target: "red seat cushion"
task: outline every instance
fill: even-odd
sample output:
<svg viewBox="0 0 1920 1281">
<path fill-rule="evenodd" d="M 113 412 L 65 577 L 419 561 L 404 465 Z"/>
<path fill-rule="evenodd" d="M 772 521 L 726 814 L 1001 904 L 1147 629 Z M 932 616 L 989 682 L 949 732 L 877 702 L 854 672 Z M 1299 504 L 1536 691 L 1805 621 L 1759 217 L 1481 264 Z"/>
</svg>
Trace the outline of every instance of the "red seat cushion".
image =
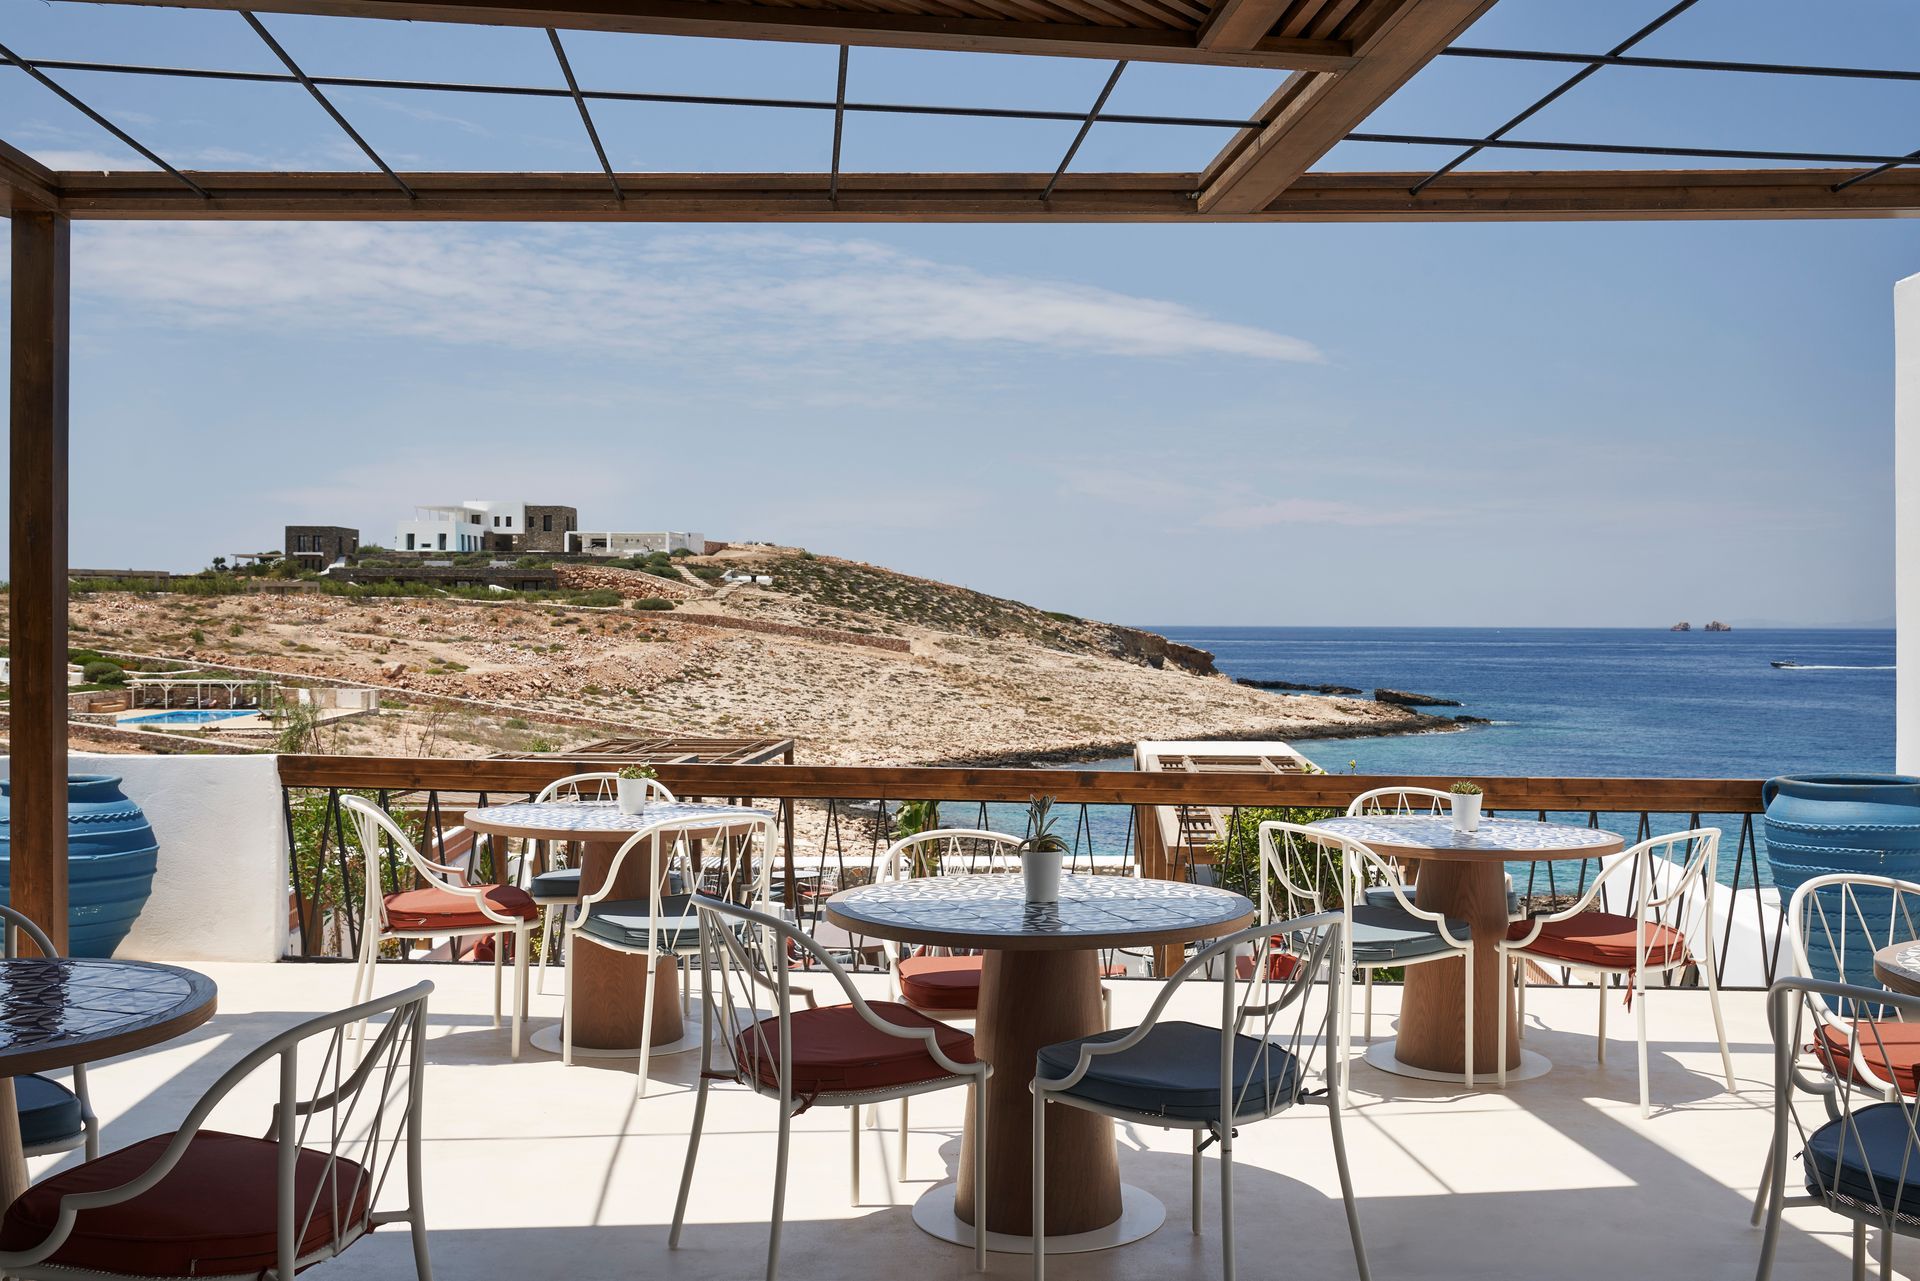
<svg viewBox="0 0 1920 1281">
<path fill-rule="evenodd" d="M 70 1236 L 47 1261 L 60 1266 L 145 1277 L 252 1275 L 275 1265 L 277 1244 L 277 1145 L 272 1141 L 203 1130 L 192 1139 L 177 1165 L 151 1189 L 118 1205 L 80 1211 Z M 50 1177 L 33 1186 L 9 1207 L 0 1226 L 0 1251 L 25 1251 L 43 1242 L 56 1223 L 63 1195 L 114 1188 L 149 1169 L 174 1136 L 163 1133 Z M 362 1165 L 303 1148 L 295 1163 L 295 1224 L 307 1220 L 298 1253 L 304 1255 L 333 1241 L 336 1225 L 345 1233 L 367 1226 L 372 1177 Z"/>
<path fill-rule="evenodd" d="M 1568 919 L 1544 924 L 1538 937 L 1523 950 L 1529 955 L 1610 969 L 1630 970 L 1635 967 L 1636 918 L 1591 910 Z M 1650 922 L 1646 930 L 1647 964 L 1654 969 L 1683 963 L 1689 955 L 1683 935 L 1669 926 Z M 1523 939 L 1534 925 L 1525 919 L 1510 926 L 1509 939 Z"/>
<path fill-rule="evenodd" d="M 946 1011 L 970 1011 L 978 1009 L 983 957 L 976 955 L 954 956 L 919 956 L 903 959 L 898 966 L 899 984 L 906 1004 L 922 1009 Z"/>
<path fill-rule="evenodd" d="M 481 911 L 474 897 L 431 887 L 386 895 L 384 900 L 390 928 L 401 930 L 499 928 L 499 924 Z M 530 921 L 539 918 L 539 909 L 528 892 L 512 885 L 487 887 L 485 898 L 490 908 L 502 915 Z"/>
<path fill-rule="evenodd" d="M 1862 1035 L 1858 1024 L 1853 1025 L 1852 1035 L 1861 1035 L 1860 1056 L 1872 1077 L 1856 1083 L 1874 1088 L 1883 1088 L 1890 1082 L 1895 1083 L 1903 1094 L 1910 1096 L 1920 1092 L 1920 1024 L 1888 1020 L 1869 1025 Z M 1852 1071 L 1852 1050 L 1849 1030 L 1822 1023 L 1810 1051 L 1838 1074 L 1844 1075 Z"/>
<path fill-rule="evenodd" d="M 951 1076 L 927 1051 L 921 1040 L 896 1037 L 870 1025 L 850 1004 L 795 1011 L 791 1017 L 794 1096 L 808 1098 L 824 1093 L 873 1091 Z M 779 1018 L 773 1016 L 736 1034 L 734 1059 L 747 1071 L 750 1064 L 762 1084 L 772 1089 L 779 1086 Z M 964 1065 L 974 1061 L 973 1036 L 898 1003 L 875 1001 L 868 1006 L 882 1021 L 906 1029 L 932 1028 L 943 1054 Z"/>
<path fill-rule="evenodd" d="M 1269 952 L 1267 960 L 1267 980 L 1273 982 L 1282 981 L 1292 976 L 1300 964 L 1301 958 L 1291 952 L 1279 950 L 1284 944 L 1285 938 L 1274 938 L 1275 949 Z M 1250 980 L 1254 974 L 1254 957 L 1250 954 L 1237 953 L 1234 958 L 1237 978 L 1243 981 Z"/>
</svg>

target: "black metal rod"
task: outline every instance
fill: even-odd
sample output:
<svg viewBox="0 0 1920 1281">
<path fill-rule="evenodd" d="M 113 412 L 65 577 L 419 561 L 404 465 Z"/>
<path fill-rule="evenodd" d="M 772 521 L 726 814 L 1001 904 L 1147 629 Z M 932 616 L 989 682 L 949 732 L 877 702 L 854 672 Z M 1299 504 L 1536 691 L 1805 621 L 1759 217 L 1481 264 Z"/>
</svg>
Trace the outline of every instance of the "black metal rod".
<svg viewBox="0 0 1920 1281">
<path fill-rule="evenodd" d="M 1861 182 L 1869 180 L 1898 167 L 1902 164 L 1920 161 L 1920 151 L 1910 153 L 1898 160 L 1887 161 L 1864 173 L 1854 176 L 1834 185 L 1831 190 L 1836 193 Z"/>
<path fill-rule="evenodd" d="M 1488 144 L 1499 139 L 1599 71 L 1604 63 L 1590 62 L 1483 139 L 1466 147 L 1461 153 L 1413 186 L 1409 193 L 1416 196 L 1428 185 L 1470 159 Z M 1610 50 L 1608 56 L 1621 55 L 1692 6 L 1697 0 L 1680 1 Z"/>
<path fill-rule="evenodd" d="M 1082 121 L 1072 141 L 1045 187 L 1040 198 L 1043 202 L 1049 200 L 1052 192 L 1074 158 L 1095 122 L 1099 119 L 1102 111 L 1128 64 L 1126 60 L 1117 61 L 1093 105 Z"/>
<path fill-rule="evenodd" d="M 1456 46 L 1442 51 L 1442 56 L 1497 60 L 1576 64 L 1589 63 L 1603 66 L 1807 77 L 1856 79 L 1911 82 L 1920 81 L 1920 70 L 1909 70 L 1655 57 L 1640 55 L 1593 54 Z"/>
<path fill-rule="evenodd" d="M 899 114 L 1050 121 L 1080 121 L 1085 115 L 1076 111 L 867 102 L 710 95 L 580 89 L 585 100 L 653 104 L 730 106 L 831 112 Z M 320 87 L 473 94 L 565 99 L 573 96 L 567 88 L 341 76 L 308 75 L 308 82 Z M 301 79 L 290 74 L 51 59 L 30 61 L 37 67 L 104 74 L 140 75 L 239 82 L 301 84 Z M 1262 121 L 1238 118 L 1103 113 L 1102 122 L 1111 123 L 1236 130 L 1258 127 Z M 29 60 L 0 54 L 0 60 L 25 65 Z"/>
<path fill-rule="evenodd" d="M 417 199 L 417 194 L 384 160 L 334 106 L 321 89 L 299 66 L 251 11 L 241 10 L 241 15 L 293 76 L 370 160 L 411 199 Z"/>
<path fill-rule="evenodd" d="M 1351 133 L 1344 140 L 1354 142 L 1449 146 L 1472 145 L 1479 148 L 1730 159 L 1769 160 L 1854 165 L 1898 165 L 1920 162 L 1920 155 L 1898 156 L 1874 154 L 1752 150 L 1500 139 L 1467 139 L 1455 136 L 1442 136 L 1366 133 Z"/>
<path fill-rule="evenodd" d="M 158 155 L 68 90 L 53 80 L 34 62 L 22 58 L 0 43 L 0 56 L 21 69 L 123 143 L 178 180 L 204 199 L 211 199 L 210 193 Z"/>
<path fill-rule="evenodd" d="M 846 103 L 846 92 L 850 53 L 849 46 L 841 45 L 839 49 L 836 93 L 833 126 L 829 192 L 830 203 L 836 204 L 840 171 Z"/>
<path fill-rule="evenodd" d="M 587 103 L 582 94 L 557 30 L 549 26 L 546 31 L 567 85 L 599 162 L 611 185 L 617 199 L 624 202 L 624 194 L 597 131 Z"/>
</svg>

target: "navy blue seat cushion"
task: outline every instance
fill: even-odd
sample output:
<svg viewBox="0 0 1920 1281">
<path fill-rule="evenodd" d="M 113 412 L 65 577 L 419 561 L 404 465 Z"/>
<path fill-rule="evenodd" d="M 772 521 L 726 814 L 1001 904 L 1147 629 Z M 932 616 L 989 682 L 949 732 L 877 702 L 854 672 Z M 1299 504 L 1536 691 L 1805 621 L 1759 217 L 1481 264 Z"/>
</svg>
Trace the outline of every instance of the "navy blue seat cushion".
<svg viewBox="0 0 1920 1281">
<path fill-rule="evenodd" d="M 699 927 L 697 915 L 691 905 L 691 895 L 663 895 L 655 904 L 644 900 L 608 900 L 592 904 L 578 927 L 581 933 L 624 947 L 639 949 L 655 946 L 664 951 L 696 950 L 699 946 Z M 651 938 L 653 924 L 658 921 L 661 938 L 655 944 Z"/>
<path fill-rule="evenodd" d="M 577 899 L 580 895 L 582 870 L 578 868 L 561 868 L 541 873 L 533 878 L 530 887 L 531 894 L 537 901 Z"/>
<path fill-rule="evenodd" d="M 14 1078 L 23 1147 L 30 1149 L 40 1145 L 75 1138 L 84 1131 L 84 1114 L 78 1097 L 67 1087 L 45 1076 L 27 1075 Z"/>
<path fill-rule="evenodd" d="M 1368 965 L 1390 965 L 1397 962 L 1457 951 L 1439 934 L 1437 922 L 1415 916 L 1396 906 L 1378 907 L 1368 904 L 1353 908 L 1353 952 L 1356 963 Z M 1448 918 L 1447 927 L 1455 939 L 1465 940 L 1471 936 L 1468 922 Z"/>
<path fill-rule="evenodd" d="M 1826 1123 L 1809 1137 L 1802 1156 L 1808 1191 L 1821 1196 L 1823 1189 L 1841 1194 L 1871 1207 L 1887 1207 L 1909 1216 L 1920 1217 L 1920 1144 L 1913 1144 L 1902 1104 L 1889 1102 L 1872 1105 Z"/>
<path fill-rule="evenodd" d="M 1223 1111 L 1220 1095 L 1220 1029 L 1184 1022 L 1166 1022 L 1154 1026 L 1136 1047 L 1092 1058 L 1087 1074 L 1066 1093 L 1108 1106 L 1155 1116 L 1202 1121 L 1220 1121 Z M 1259 1117 L 1290 1097 L 1300 1070 L 1298 1060 L 1287 1050 L 1249 1035 L 1236 1035 L 1233 1053 L 1233 1092 L 1237 1103 L 1236 1118 Z M 1039 1074 L 1063 1078 L 1077 1066 L 1082 1044 L 1111 1042 L 1129 1035 L 1132 1029 L 1118 1029 L 1041 1048 L 1037 1056 Z"/>
<path fill-rule="evenodd" d="M 1398 900 L 1390 887 L 1383 886 L 1376 886 L 1366 889 L 1365 898 L 1369 906 L 1388 908 L 1398 908 Z M 1510 888 L 1507 893 L 1509 917 L 1518 917 L 1521 911 L 1520 896 L 1518 891 Z M 1408 887 L 1408 898 L 1417 903 L 1417 898 L 1413 892 L 1412 887 Z"/>
</svg>

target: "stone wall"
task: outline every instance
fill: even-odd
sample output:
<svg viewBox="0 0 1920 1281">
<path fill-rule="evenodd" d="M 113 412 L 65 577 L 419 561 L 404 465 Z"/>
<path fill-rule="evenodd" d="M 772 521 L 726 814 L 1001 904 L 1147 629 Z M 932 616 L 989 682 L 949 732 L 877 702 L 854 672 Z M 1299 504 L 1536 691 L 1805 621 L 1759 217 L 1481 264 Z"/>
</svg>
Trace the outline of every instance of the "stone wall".
<svg viewBox="0 0 1920 1281">
<path fill-rule="evenodd" d="M 566 548 L 566 534 L 578 528 L 578 510 L 569 506 L 527 504 L 525 508 L 525 531 L 520 541 L 520 549 L 529 552 L 564 552 Z"/>
</svg>

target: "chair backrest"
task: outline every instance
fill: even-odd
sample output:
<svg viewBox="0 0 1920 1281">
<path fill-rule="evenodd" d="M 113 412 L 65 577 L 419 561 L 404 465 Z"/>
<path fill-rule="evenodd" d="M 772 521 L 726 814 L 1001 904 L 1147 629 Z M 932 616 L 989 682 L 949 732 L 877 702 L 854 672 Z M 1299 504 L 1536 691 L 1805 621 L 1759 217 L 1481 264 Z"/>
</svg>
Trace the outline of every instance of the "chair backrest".
<svg viewBox="0 0 1920 1281">
<path fill-rule="evenodd" d="M 1401 786 L 1377 788 L 1362 792 L 1351 801 L 1346 812 L 1348 816 L 1402 815 L 1449 815 L 1454 803 L 1450 793 L 1423 787 Z"/>
<path fill-rule="evenodd" d="M 1722 835 L 1719 828 L 1697 828 L 1648 838 L 1610 859 L 1569 911 L 1583 911 L 1597 904 L 1604 910 L 1673 929 L 1687 938 L 1697 957 L 1699 948 L 1711 946 L 1712 906 L 1716 888 L 1717 849 Z M 1622 904 L 1619 893 L 1627 895 Z"/>
<path fill-rule="evenodd" d="M 846 970 L 822 947 L 792 923 L 771 913 L 702 894 L 692 899 L 700 921 L 702 1016 L 703 1025 L 702 1076 L 714 1073 L 714 1047 L 721 1044 L 729 1053 L 735 1078 L 761 1092 L 776 1095 L 789 1107 L 794 1099 L 791 1069 L 793 1003 L 796 991 L 808 1009 L 820 1005 L 812 987 L 794 988 L 791 981 L 797 963 L 814 975 L 824 971 L 864 1023 L 904 1042 L 919 1042 L 946 1071 L 963 1074 L 973 1066 L 953 1060 L 941 1047 L 937 1030 L 924 1027 L 907 1028 L 884 1019 L 855 988 Z M 767 997 L 773 998 L 771 1014 L 766 1010 Z"/>
<path fill-rule="evenodd" d="M 195 1104 L 160 1155 L 142 1173 L 116 1186 L 64 1196 L 52 1232 L 33 1249 L 0 1254 L 0 1270 L 11 1273 L 47 1259 L 67 1240 L 79 1212 L 127 1202 L 152 1188 L 174 1168 L 212 1112 L 236 1087 L 272 1060 L 278 1060 L 279 1093 L 266 1138 L 278 1145 L 277 1220 L 278 1276 L 292 1277 L 297 1269 L 337 1253 L 376 1224 L 380 1194 L 403 1151 L 410 1192 L 417 1192 L 421 1158 L 420 1110 L 424 1083 L 426 1006 L 433 984 L 425 981 L 403 991 L 303 1022 L 272 1037 L 227 1070 Z M 355 1064 L 349 1044 L 349 1030 L 359 1023 L 385 1015 L 386 1021 Z M 318 1244 L 310 1242 L 314 1217 L 324 1206 L 331 1218 L 332 1235 Z M 324 1157 L 318 1171 L 295 1164 L 303 1151 Z"/>
<path fill-rule="evenodd" d="M 1920 1020 L 1920 998 L 1892 993 L 1884 989 L 1792 976 L 1775 981 L 1768 998 L 1775 1059 L 1775 1137 L 1771 1167 L 1776 1198 L 1783 1190 L 1789 1154 L 1798 1154 L 1807 1190 L 1841 1214 L 1892 1223 L 1896 1214 L 1912 1218 L 1905 1188 L 1913 1185 L 1920 1200 L 1920 1102 L 1911 1091 L 1892 1087 L 1886 1076 L 1886 1064 L 1902 1061 L 1900 1030 Z M 1848 1049 L 1843 1052 L 1822 1026 L 1834 1006 L 1853 1009 Z M 1808 1110 L 1792 1106 L 1796 1089 L 1822 1098 L 1824 1107 L 1815 1126 L 1808 1127 Z"/>
<path fill-rule="evenodd" d="M 4 926 L 4 956 L 10 959 L 18 956 L 18 935 L 24 932 L 35 947 L 41 957 L 55 957 L 59 955 L 49 937 L 40 926 L 24 913 L 6 904 L 0 904 L 0 926 Z"/>
<path fill-rule="evenodd" d="M 365 889 L 363 927 L 372 922 L 383 930 L 388 927 L 381 877 L 382 851 L 389 846 L 405 860 L 401 875 L 409 869 L 430 887 L 474 898 L 479 911 L 506 924 L 511 920 L 490 910 L 480 898 L 483 890 L 465 884 L 467 866 L 435 863 L 423 855 L 406 832 L 387 811 L 360 796 L 342 795 L 339 804 L 350 820 L 349 826 L 363 855 Z"/>
<path fill-rule="evenodd" d="M 1412 888 L 1402 877 L 1397 865 L 1357 840 L 1299 823 L 1272 820 L 1262 823 L 1257 831 L 1260 862 L 1260 905 L 1263 919 L 1282 919 L 1325 910 L 1346 908 L 1350 902 L 1364 902 L 1368 889 L 1390 889 L 1411 901 Z"/>
<path fill-rule="evenodd" d="M 1811 878 L 1795 889 L 1786 913 L 1787 935 L 1794 972 L 1801 976 L 1878 990 L 1882 986 L 1872 970 L 1873 954 L 1882 947 L 1920 939 L 1920 884 L 1889 877 L 1840 873 Z M 1850 1017 L 1843 1008 L 1834 1012 L 1843 1017 Z"/>
<path fill-rule="evenodd" d="M 579 929 L 590 917 L 596 905 L 616 898 L 618 881 L 629 859 L 647 859 L 649 867 L 647 884 L 654 887 L 655 902 L 670 889 L 672 873 L 678 870 L 685 893 L 701 893 L 729 902 L 759 906 L 770 905 L 775 823 L 771 816 L 759 815 L 749 818 L 682 815 L 646 824 L 625 840 L 612 858 L 606 877 L 596 890 L 582 896 L 579 913 L 570 928 Z M 656 929 L 650 934 L 657 945 L 665 942 L 668 936 Z"/>
<path fill-rule="evenodd" d="M 1083 1042 L 1078 1062 L 1066 1076 L 1046 1079 L 1050 1088 L 1067 1089 L 1083 1077 L 1096 1058 L 1133 1048 L 1151 1032 L 1185 982 L 1222 970 L 1220 1015 L 1220 1098 L 1233 1100 L 1231 1117 L 1245 1119 L 1271 1114 L 1298 1101 L 1308 1090 L 1315 1058 L 1324 1056 L 1321 1072 L 1334 1107 L 1341 1095 L 1339 1055 L 1326 1052 L 1341 1021 L 1346 985 L 1334 971 L 1343 964 L 1342 917 L 1331 911 L 1264 923 L 1204 945 L 1165 982 L 1142 1020 L 1130 1030 L 1109 1040 Z M 1328 1001 L 1316 1019 L 1310 1011 L 1309 995 L 1324 990 Z M 1235 1038 L 1250 1035 L 1257 1041 L 1250 1058 Z M 1296 958 L 1289 966 L 1275 966 L 1269 962 L 1276 954 Z M 1251 965 L 1236 965 L 1239 955 L 1251 953 Z"/>
<path fill-rule="evenodd" d="M 617 797 L 619 775 L 615 771 L 577 773 L 556 780 L 546 785 L 535 797 L 536 803 L 574 800 L 584 802 L 611 802 Z M 644 779 L 644 790 L 648 800 L 675 801 L 675 795 L 656 779 Z"/>
<path fill-rule="evenodd" d="M 881 881 L 901 881 L 920 877 L 1008 873 L 1020 872 L 1019 837 L 983 829 L 934 829 L 895 841 L 883 854 L 879 867 Z"/>
</svg>

